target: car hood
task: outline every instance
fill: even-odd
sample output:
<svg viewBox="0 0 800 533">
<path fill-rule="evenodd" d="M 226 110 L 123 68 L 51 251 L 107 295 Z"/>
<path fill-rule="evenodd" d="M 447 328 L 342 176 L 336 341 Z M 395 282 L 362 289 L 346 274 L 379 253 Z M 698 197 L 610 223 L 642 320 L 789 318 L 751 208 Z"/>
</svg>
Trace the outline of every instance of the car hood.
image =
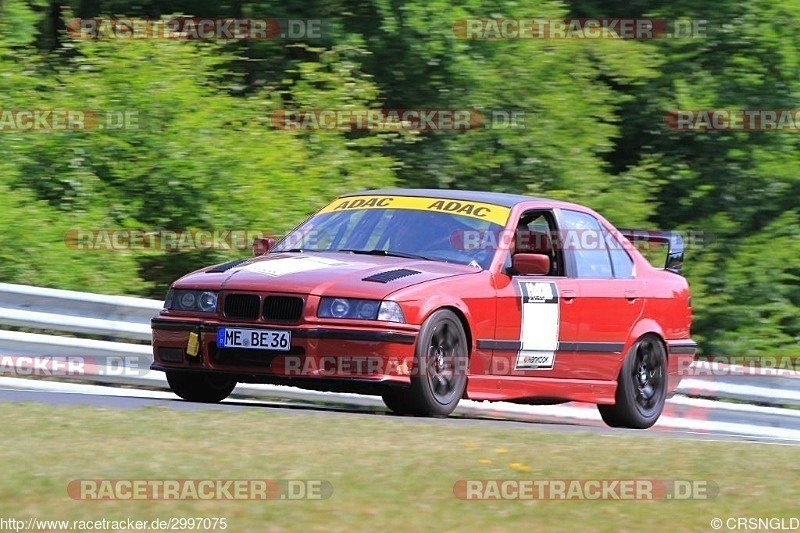
<svg viewBox="0 0 800 533">
<path fill-rule="evenodd" d="M 444 262 L 346 253 L 306 253 L 280 253 L 263 255 L 234 265 L 210 267 L 185 276 L 175 283 L 174 288 L 217 290 L 260 291 L 320 295 L 334 295 L 361 298 L 382 298 L 402 288 L 433 280 L 460 275 L 467 275 L 481 272 L 480 268 Z"/>
</svg>

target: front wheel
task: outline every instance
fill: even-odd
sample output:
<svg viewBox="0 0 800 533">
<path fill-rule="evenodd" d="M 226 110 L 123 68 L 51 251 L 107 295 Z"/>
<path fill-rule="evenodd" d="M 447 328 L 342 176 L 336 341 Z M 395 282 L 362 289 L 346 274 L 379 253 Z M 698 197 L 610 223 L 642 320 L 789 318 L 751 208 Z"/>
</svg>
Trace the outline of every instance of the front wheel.
<svg viewBox="0 0 800 533">
<path fill-rule="evenodd" d="M 188 401 L 206 403 L 217 403 L 228 397 L 236 386 L 236 381 L 229 377 L 222 375 L 197 372 L 185 372 L 171 371 L 166 373 L 168 383 L 173 392 L 180 397 Z"/>
<path fill-rule="evenodd" d="M 615 405 L 597 405 L 601 416 L 608 426 L 640 429 L 650 428 L 657 421 L 663 410 L 666 397 L 666 351 L 661 340 L 652 335 L 647 335 L 638 340 L 632 347 L 624 361 L 618 377 Z"/>
<path fill-rule="evenodd" d="M 414 408 L 409 402 L 408 398 L 409 394 L 407 390 L 403 389 L 390 389 L 383 393 L 382 398 L 385 405 L 396 415 L 405 415 L 414 414 Z"/>
<path fill-rule="evenodd" d="M 412 413 L 422 416 L 446 416 L 453 412 L 465 391 L 468 356 L 467 340 L 463 325 L 456 314 L 449 310 L 443 309 L 435 312 L 423 323 L 417 340 L 411 384 L 408 393 L 408 405 Z"/>
</svg>

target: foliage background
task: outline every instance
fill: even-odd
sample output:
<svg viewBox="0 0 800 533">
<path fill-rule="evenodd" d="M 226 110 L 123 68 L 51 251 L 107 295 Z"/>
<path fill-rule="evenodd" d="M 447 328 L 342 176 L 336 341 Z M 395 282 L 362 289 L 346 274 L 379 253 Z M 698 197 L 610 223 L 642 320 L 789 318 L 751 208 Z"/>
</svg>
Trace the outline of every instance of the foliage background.
<svg viewBox="0 0 800 533">
<path fill-rule="evenodd" d="M 270 229 L 279 235 L 323 203 L 344 191 L 385 186 L 479 189 L 544 195 L 590 205 L 618 225 L 702 232 L 703 240 L 688 248 L 685 272 L 693 289 L 695 336 L 707 354 L 793 353 L 800 334 L 800 287 L 798 201 L 800 194 L 798 134 L 790 132 L 674 132 L 664 127 L 663 116 L 670 109 L 733 108 L 800 109 L 800 4 L 792 0 L 714 1 L 479 1 L 312 0 L 308 1 L 4 0 L 0 6 L 0 108 L 124 109 L 139 112 L 140 129 L 75 132 L 0 132 L 0 277 L 2 281 L 108 293 L 162 297 L 170 281 L 191 269 L 242 254 L 237 252 L 76 251 L 64 245 L 64 233 L 73 228 L 190 229 Z M 66 20 L 75 17 L 160 17 L 175 14 L 214 17 L 322 18 L 331 22 L 324 39 L 304 41 L 175 42 L 171 41 L 74 41 L 64 31 Z M 525 111 L 526 128 L 420 133 L 286 132 L 270 126 L 270 113 L 280 108 L 378 108 L 496 109 Z M 467 17 L 639 17 L 710 20 L 707 37 L 655 40 L 471 41 L 457 39 L 451 30 L 456 19 Z"/>
</svg>

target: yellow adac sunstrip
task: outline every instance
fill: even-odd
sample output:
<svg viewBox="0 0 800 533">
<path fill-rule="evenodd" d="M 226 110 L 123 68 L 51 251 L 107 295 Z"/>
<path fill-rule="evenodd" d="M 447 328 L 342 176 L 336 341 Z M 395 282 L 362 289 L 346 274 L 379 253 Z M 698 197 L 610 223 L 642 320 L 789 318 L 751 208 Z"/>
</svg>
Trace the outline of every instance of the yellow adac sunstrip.
<svg viewBox="0 0 800 533">
<path fill-rule="evenodd" d="M 461 215 L 492 222 L 504 226 L 510 213 L 510 208 L 487 203 L 439 198 L 400 196 L 367 195 L 338 198 L 319 211 L 319 213 L 325 213 L 349 210 L 368 209 L 407 209 L 438 212 Z"/>
</svg>

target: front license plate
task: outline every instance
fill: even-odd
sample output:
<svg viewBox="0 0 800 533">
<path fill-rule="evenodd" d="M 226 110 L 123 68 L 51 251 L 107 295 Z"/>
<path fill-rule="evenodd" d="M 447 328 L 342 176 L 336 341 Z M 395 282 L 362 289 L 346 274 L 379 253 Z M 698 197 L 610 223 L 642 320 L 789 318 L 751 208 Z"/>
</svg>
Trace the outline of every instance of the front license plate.
<svg viewBox="0 0 800 533">
<path fill-rule="evenodd" d="M 291 332 L 286 330 L 245 329 L 239 328 L 219 328 L 217 338 L 217 346 L 220 348 L 241 348 L 266 350 L 289 351 L 291 348 Z"/>
</svg>

